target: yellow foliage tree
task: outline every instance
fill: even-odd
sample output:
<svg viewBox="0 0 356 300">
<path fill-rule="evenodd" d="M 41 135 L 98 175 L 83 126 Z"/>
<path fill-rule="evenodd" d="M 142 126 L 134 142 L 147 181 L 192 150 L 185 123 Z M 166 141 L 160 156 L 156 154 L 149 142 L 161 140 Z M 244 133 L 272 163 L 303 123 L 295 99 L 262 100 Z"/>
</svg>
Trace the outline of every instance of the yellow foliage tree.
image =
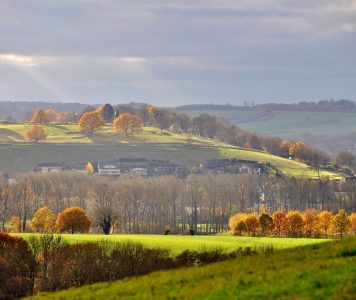
<svg viewBox="0 0 356 300">
<path fill-rule="evenodd" d="M 105 122 L 100 112 L 95 111 L 93 112 L 87 112 L 82 115 L 79 121 L 79 123 L 80 131 L 87 134 L 91 135 L 96 131 L 100 129 L 104 126 Z"/>
<path fill-rule="evenodd" d="M 247 215 L 240 213 L 238 213 L 233 215 L 229 218 L 228 225 L 228 226 L 234 235 L 238 233 L 241 235 L 241 230 L 238 230 L 237 227 L 237 225 L 239 221 L 243 221 L 243 223 L 246 216 Z M 244 230 L 242 230 L 242 231 L 246 231 Z"/>
<path fill-rule="evenodd" d="M 38 210 L 33 217 L 31 221 L 30 228 L 31 226 L 32 231 L 39 233 L 50 233 L 54 232 L 55 226 L 55 216 L 53 212 L 47 207 L 43 207 Z"/>
<path fill-rule="evenodd" d="M 114 130 L 120 132 L 124 132 L 127 137 L 131 136 L 143 129 L 143 124 L 142 120 L 138 117 L 129 113 L 122 113 L 121 115 L 114 120 L 113 125 Z"/>
<path fill-rule="evenodd" d="M 59 232 L 69 232 L 73 234 L 76 232 L 85 233 L 89 231 L 91 224 L 91 222 L 86 213 L 82 208 L 78 207 L 71 207 L 63 210 L 58 216 L 56 222 L 56 227 Z"/>
<path fill-rule="evenodd" d="M 341 209 L 338 213 L 338 214 L 335 215 L 333 223 L 333 231 L 341 237 L 348 233 L 351 227 L 351 222 L 346 213 L 345 210 Z"/>
<path fill-rule="evenodd" d="M 33 141 L 37 142 L 41 140 L 45 140 L 47 137 L 47 135 L 41 125 L 33 125 L 31 129 L 25 132 L 26 138 L 29 141 Z"/>
<path fill-rule="evenodd" d="M 91 162 L 88 162 L 86 166 L 86 172 L 89 174 L 93 174 L 94 172 L 94 168 Z"/>
<path fill-rule="evenodd" d="M 327 211 L 321 211 L 319 214 L 320 226 L 323 231 L 324 235 L 327 236 L 328 236 L 329 231 L 333 223 L 334 216 L 333 216 L 331 212 Z"/>
<path fill-rule="evenodd" d="M 287 222 L 286 221 L 287 227 L 287 231 L 290 236 L 295 237 L 299 237 L 302 235 L 304 227 L 304 222 L 301 214 L 297 211 L 291 211 L 286 214 L 286 218 Z"/>
<path fill-rule="evenodd" d="M 36 124 L 43 125 L 48 124 L 48 120 L 46 112 L 42 109 L 38 109 L 35 113 L 31 120 L 32 122 Z"/>
<path fill-rule="evenodd" d="M 305 234 L 309 237 L 313 236 L 318 234 L 320 230 L 320 221 L 319 216 L 316 210 L 312 209 L 308 209 L 303 212 L 304 230 Z"/>
</svg>

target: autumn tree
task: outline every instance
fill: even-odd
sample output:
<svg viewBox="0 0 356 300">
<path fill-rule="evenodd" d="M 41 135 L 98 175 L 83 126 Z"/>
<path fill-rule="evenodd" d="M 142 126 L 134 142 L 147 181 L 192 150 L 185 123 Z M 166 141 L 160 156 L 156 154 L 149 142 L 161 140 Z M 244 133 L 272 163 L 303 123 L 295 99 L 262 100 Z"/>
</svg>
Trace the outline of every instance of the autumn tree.
<svg viewBox="0 0 356 300">
<path fill-rule="evenodd" d="M 242 236 L 242 232 L 247 231 L 247 229 L 246 222 L 243 220 L 241 220 L 237 222 L 234 228 L 234 232 L 238 233 L 238 235 Z"/>
<path fill-rule="evenodd" d="M 48 122 L 56 122 L 58 120 L 58 116 L 57 112 L 53 109 L 49 109 L 46 111 L 46 115 Z"/>
<path fill-rule="evenodd" d="M 356 213 L 352 213 L 349 217 L 351 225 L 351 229 L 354 233 L 356 236 Z"/>
<path fill-rule="evenodd" d="M 284 232 L 286 228 L 287 221 L 285 213 L 281 211 L 277 211 L 273 213 L 272 217 L 274 226 L 274 231 L 278 234 L 276 235 L 281 236 Z"/>
<path fill-rule="evenodd" d="M 55 216 L 53 212 L 47 207 L 43 207 L 38 210 L 33 217 L 31 221 L 31 228 L 34 232 L 41 233 L 50 233 L 54 231 L 55 225 Z"/>
<path fill-rule="evenodd" d="M 265 235 L 265 234 L 270 232 L 273 228 L 273 220 L 271 216 L 266 212 L 264 212 L 260 214 L 258 218 L 259 225 L 261 229 L 262 234 Z"/>
<path fill-rule="evenodd" d="M 246 216 L 245 220 L 244 220 L 246 224 L 246 228 L 248 232 L 249 235 L 255 235 L 256 232 L 259 226 L 259 223 L 255 215 L 250 214 Z"/>
<path fill-rule="evenodd" d="M 288 234 L 293 237 L 299 237 L 302 235 L 304 227 L 304 222 L 301 214 L 297 211 L 291 211 L 286 214 L 286 221 Z"/>
<path fill-rule="evenodd" d="M 91 222 L 86 213 L 82 208 L 78 207 L 72 207 L 64 209 L 60 214 L 59 212 L 59 214 L 56 221 L 56 227 L 59 232 L 69 232 L 73 234 L 76 232 L 84 233 L 89 231 L 91 224 Z"/>
<path fill-rule="evenodd" d="M 335 215 L 333 225 L 333 229 L 334 233 L 339 234 L 341 238 L 342 237 L 349 232 L 349 231 L 351 227 L 351 222 L 346 213 L 345 210 L 341 209 L 338 213 L 338 214 Z"/>
<path fill-rule="evenodd" d="M 319 214 L 320 226 L 323 231 L 325 236 L 328 236 L 328 233 L 333 223 L 333 218 L 334 218 L 331 212 L 327 211 L 321 211 Z"/>
<path fill-rule="evenodd" d="M 292 142 L 288 140 L 285 140 L 281 142 L 280 149 L 280 155 L 283 157 L 287 158 L 289 157 L 291 153 L 290 154 L 290 150 L 293 144 Z"/>
<path fill-rule="evenodd" d="M 133 136 L 133 135 L 141 130 L 143 126 L 143 124 L 142 120 L 138 117 L 129 113 L 121 113 L 120 116 L 115 119 L 113 123 L 113 129 L 116 131 L 120 132 L 124 132 L 127 137 L 129 136 Z"/>
<path fill-rule="evenodd" d="M 94 132 L 102 128 L 105 124 L 104 120 L 102 116 L 99 112 L 95 111 L 93 112 L 85 112 L 81 117 L 79 121 L 79 123 L 80 131 L 86 134 L 92 135 Z"/>
<path fill-rule="evenodd" d="M 304 230 L 305 234 L 309 237 L 318 233 L 320 228 L 320 221 L 318 213 L 313 209 L 308 209 L 303 212 Z"/>
<path fill-rule="evenodd" d="M 246 216 L 245 214 L 237 213 L 230 217 L 228 222 L 228 226 L 235 236 L 235 234 L 239 233 L 239 235 L 241 235 L 241 231 L 246 231 L 246 224 L 245 224 L 244 220 Z M 240 220 L 242 223 L 239 224 Z M 244 225 L 245 227 L 243 227 Z"/>
<path fill-rule="evenodd" d="M 25 132 L 26 138 L 29 141 L 33 141 L 37 142 L 41 140 L 45 140 L 47 137 L 47 135 L 41 125 L 33 125 L 31 129 Z"/>
<path fill-rule="evenodd" d="M 33 116 L 31 120 L 34 123 L 40 125 L 44 125 L 48 124 L 48 120 L 46 112 L 42 109 L 38 109 Z"/>
</svg>

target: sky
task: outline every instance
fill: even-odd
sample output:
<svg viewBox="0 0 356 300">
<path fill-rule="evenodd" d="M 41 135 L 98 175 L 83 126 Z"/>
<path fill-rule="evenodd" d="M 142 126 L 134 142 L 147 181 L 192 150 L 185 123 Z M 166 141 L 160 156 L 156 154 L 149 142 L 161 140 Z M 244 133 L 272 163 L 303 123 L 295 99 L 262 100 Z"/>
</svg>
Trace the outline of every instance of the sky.
<svg viewBox="0 0 356 300">
<path fill-rule="evenodd" d="M 326 99 L 345 99 L 356 100 L 356 0 L 196 0 L 192 1 L 156 0 L 0 0 L 0 101 L 20 101 L 79 102 L 88 104 L 142 102 L 165 106 L 172 106 L 195 103 L 242 104 L 244 100 L 252 100 L 256 103 L 280 102 L 315 101 Z"/>
</svg>

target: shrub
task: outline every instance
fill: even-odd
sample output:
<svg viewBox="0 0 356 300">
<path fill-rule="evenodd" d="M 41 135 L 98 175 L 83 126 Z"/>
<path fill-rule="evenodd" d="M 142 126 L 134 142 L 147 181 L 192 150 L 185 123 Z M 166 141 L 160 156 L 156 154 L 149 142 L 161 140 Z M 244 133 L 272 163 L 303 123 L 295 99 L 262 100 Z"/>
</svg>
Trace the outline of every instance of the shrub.
<svg viewBox="0 0 356 300">
<path fill-rule="evenodd" d="M 4 233 L 0 233 L 0 299 L 9 299 L 23 297 L 33 293 L 34 283 L 34 278 L 37 265 L 35 260 L 25 240 L 19 237 L 13 237 Z"/>
</svg>

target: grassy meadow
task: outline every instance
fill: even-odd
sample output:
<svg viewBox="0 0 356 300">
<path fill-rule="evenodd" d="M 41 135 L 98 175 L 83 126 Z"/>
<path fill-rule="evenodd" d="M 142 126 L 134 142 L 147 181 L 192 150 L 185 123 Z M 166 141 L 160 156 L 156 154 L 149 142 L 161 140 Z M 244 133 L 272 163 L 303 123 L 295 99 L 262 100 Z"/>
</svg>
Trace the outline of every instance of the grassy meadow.
<svg viewBox="0 0 356 300">
<path fill-rule="evenodd" d="M 354 299 L 356 292 L 356 237 L 350 237 L 342 240 L 277 251 L 268 256 L 263 255 L 244 257 L 203 266 L 156 272 L 137 278 L 130 278 L 116 282 L 102 283 L 51 293 L 44 293 L 33 297 L 33 299 L 243 299 Z"/>
<path fill-rule="evenodd" d="M 152 127 L 145 127 L 141 133 L 131 138 L 128 138 L 113 132 L 111 126 L 106 126 L 92 136 L 88 136 L 81 133 L 77 125 L 53 125 L 43 126 L 48 135 L 47 140 L 37 143 L 25 142 L 25 132 L 32 126 L 27 124 L 0 124 L 0 171 L 28 171 L 32 169 L 39 163 L 55 162 L 76 163 L 100 160 L 110 160 L 122 157 L 143 157 L 147 159 L 154 159 L 169 160 L 176 163 L 190 165 L 197 165 L 209 159 L 228 157 L 263 162 L 269 162 L 280 171 L 286 175 L 299 177 L 316 178 L 318 174 L 305 164 L 285 159 L 263 152 L 233 147 L 219 142 L 213 139 L 168 132 Z M 342 176 L 332 172 L 325 171 L 321 173 L 335 179 Z"/>
<path fill-rule="evenodd" d="M 187 249 L 192 250 L 198 250 L 202 248 L 212 249 L 219 248 L 229 251 L 233 251 L 240 247 L 248 247 L 272 245 L 276 249 L 290 248 L 305 245 L 325 242 L 327 239 L 292 238 L 250 237 L 224 236 L 199 236 L 163 235 L 145 235 L 141 234 L 119 235 L 111 235 L 75 234 L 61 234 L 64 240 L 70 243 L 92 242 L 105 240 L 114 242 L 119 241 L 129 241 L 140 242 L 150 247 L 154 248 L 158 247 L 172 250 L 172 254 L 178 254 Z M 13 234 L 27 238 L 35 234 L 27 233 L 23 233 L 19 234 Z"/>
<path fill-rule="evenodd" d="M 193 116 L 203 113 L 212 114 L 227 119 L 236 124 L 241 128 L 255 132 L 278 136 L 285 138 L 298 138 L 306 133 L 313 135 L 330 137 L 331 136 L 338 136 L 341 134 L 346 134 L 355 132 L 356 124 L 356 113 L 338 112 L 288 111 L 278 111 L 262 114 L 256 111 L 221 110 L 207 110 L 189 111 L 185 110 L 180 112 Z"/>
</svg>

